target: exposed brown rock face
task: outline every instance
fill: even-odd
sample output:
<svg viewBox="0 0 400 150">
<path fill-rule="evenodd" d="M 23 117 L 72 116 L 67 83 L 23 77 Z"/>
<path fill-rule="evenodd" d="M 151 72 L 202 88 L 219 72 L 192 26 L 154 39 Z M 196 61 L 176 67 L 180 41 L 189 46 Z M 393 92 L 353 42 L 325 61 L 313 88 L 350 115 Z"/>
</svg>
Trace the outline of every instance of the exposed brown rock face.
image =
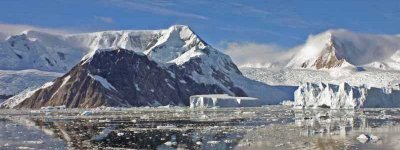
<svg viewBox="0 0 400 150">
<path fill-rule="evenodd" d="M 317 60 L 315 61 L 314 65 L 316 68 L 317 69 L 327 68 L 327 69 L 336 67 L 340 67 L 343 63 L 345 60 L 342 58 L 338 58 L 338 56 L 336 54 L 334 44 L 328 44 L 326 48 L 323 53 L 323 55 L 319 56 Z"/>
<path fill-rule="evenodd" d="M 102 106 L 116 106 L 123 107 L 172 104 L 177 105 L 182 104 L 189 105 L 189 96 L 197 94 L 225 93 L 224 89 L 217 85 L 195 83 L 191 76 L 192 72 L 195 71 L 200 74 L 202 70 L 198 68 L 201 63 L 202 59 L 192 59 L 181 66 L 173 65 L 166 67 L 162 67 L 153 61 L 149 60 L 147 56 L 140 55 L 128 50 L 119 49 L 119 50 L 96 52 L 90 60 L 83 60 L 70 71 L 62 77 L 56 79 L 52 85 L 38 90 L 31 96 L 18 105 L 17 108 L 38 108 L 46 106 L 55 106 L 64 105 L 69 108 L 90 108 Z M 246 96 L 242 89 L 235 87 L 225 74 L 214 70 L 215 77 L 225 81 L 221 82 L 228 87 L 238 96 Z M 233 63 L 227 65 L 232 69 L 238 69 Z"/>
<path fill-rule="evenodd" d="M 337 49 L 336 48 L 338 47 L 334 41 L 332 40 L 328 43 L 327 43 L 325 48 L 319 57 L 313 62 L 309 64 L 307 63 L 303 63 L 301 67 L 304 68 L 308 68 L 309 66 L 309 65 L 316 68 L 317 69 L 328 69 L 342 66 L 345 61 L 346 63 L 346 60 L 345 59 L 340 57 L 337 53 Z"/>
</svg>

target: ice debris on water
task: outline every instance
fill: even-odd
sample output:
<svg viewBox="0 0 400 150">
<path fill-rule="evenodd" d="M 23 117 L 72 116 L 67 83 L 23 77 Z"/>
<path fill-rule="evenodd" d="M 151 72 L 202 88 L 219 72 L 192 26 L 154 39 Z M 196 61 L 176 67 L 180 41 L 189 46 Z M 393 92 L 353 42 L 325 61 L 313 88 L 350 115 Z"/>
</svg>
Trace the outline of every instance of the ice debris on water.
<svg viewBox="0 0 400 150">
<path fill-rule="evenodd" d="M 217 144 L 221 142 L 219 141 L 209 141 L 206 143 L 211 144 Z"/>
<path fill-rule="evenodd" d="M 157 126 L 157 129 L 174 129 L 178 128 L 174 125 L 168 125 L 164 126 Z"/>
<path fill-rule="evenodd" d="M 121 132 L 120 132 L 116 134 L 118 135 L 116 136 L 123 136 L 125 134 Z"/>
<path fill-rule="evenodd" d="M 172 146 L 177 145 L 177 142 L 168 141 L 165 143 L 164 144 L 168 146 Z"/>
</svg>

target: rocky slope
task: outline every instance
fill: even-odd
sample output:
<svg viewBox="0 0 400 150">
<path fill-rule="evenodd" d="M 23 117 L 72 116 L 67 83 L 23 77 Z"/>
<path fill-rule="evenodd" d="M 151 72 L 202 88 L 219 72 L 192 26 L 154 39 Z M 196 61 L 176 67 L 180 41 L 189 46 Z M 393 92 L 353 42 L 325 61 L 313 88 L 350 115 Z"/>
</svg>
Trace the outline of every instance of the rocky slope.
<svg viewBox="0 0 400 150">
<path fill-rule="evenodd" d="M 186 76 L 182 76 L 179 69 L 175 69 L 171 65 L 171 69 L 166 70 L 153 61 L 149 60 L 147 57 L 128 50 L 119 49 L 117 50 L 99 50 L 92 56 L 84 60 L 77 65 L 69 72 L 62 77 L 55 80 L 50 86 L 40 89 L 23 101 L 17 107 L 39 108 L 43 106 L 52 106 L 65 105 L 68 107 L 73 107 L 88 108 L 102 106 L 113 106 L 128 107 L 132 106 L 165 105 L 171 104 L 176 105 L 188 105 L 186 99 L 192 94 L 209 92 L 214 93 L 225 92 L 217 86 L 213 85 L 198 84 Z M 244 94 L 243 91 L 238 91 L 237 95 Z"/>
</svg>

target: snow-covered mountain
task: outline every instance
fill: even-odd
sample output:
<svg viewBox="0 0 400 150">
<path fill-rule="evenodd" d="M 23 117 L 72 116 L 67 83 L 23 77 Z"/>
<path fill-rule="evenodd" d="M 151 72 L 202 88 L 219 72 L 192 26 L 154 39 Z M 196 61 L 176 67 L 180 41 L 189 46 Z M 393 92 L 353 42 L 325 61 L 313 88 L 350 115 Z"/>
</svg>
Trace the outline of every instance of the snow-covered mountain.
<svg viewBox="0 0 400 150">
<path fill-rule="evenodd" d="M 20 96 L 26 100 L 14 100 L 22 103 L 16 107 L 26 107 L 37 108 L 50 105 L 66 105 L 70 107 L 95 107 L 104 105 L 109 106 L 138 106 L 158 104 L 184 104 L 188 105 L 189 96 L 195 94 L 225 93 L 230 95 L 243 96 L 251 96 L 259 98 L 265 103 L 276 104 L 283 100 L 291 99 L 294 88 L 290 87 L 273 87 L 260 82 L 251 80 L 243 76 L 236 66 L 228 56 L 210 46 L 197 36 L 188 26 L 176 25 L 165 30 L 123 31 L 111 31 L 63 36 L 61 41 L 75 45 L 71 49 L 76 48 L 75 52 L 70 52 L 76 54 L 86 48 L 88 49 L 87 54 L 65 75 L 51 82 L 44 88 L 42 87 L 28 96 Z M 75 62 L 76 58 L 68 60 Z M 60 69 L 54 66 L 55 71 Z"/>
<path fill-rule="evenodd" d="M 400 36 L 382 35 L 375 35 L 359 33 L 355 33 L 342 29 L 338 29 L 336 30 L 329 30 L 314 36 L 310 36 L 304 45 L 299 48 L 294 56 L 287 65 L 287 67 L 292 68 L 328 69 L 333 68 L 348 68 L 361 67 L 393 70 L 399 70 L 400 63 L 399 59 L 400 47 Z"/>
<path fill-rule="evenodd" d="M 167 37 L 171 34 L 176 34 L 176 30 L 183 28 L 185 28 L 191 31 L 187 26 L 173 26 L 168 29 L 162 30 L 135 30 L 113 31 L 107 31 L 91 33 L 87 33 L 64 35 L 56 35 L 37 31 L 29 30 L 16 35 L 6 36 L 6 34 L 1 34 L 0 47 L 0 74 L 8 74 L 8 72 L 14 70 L 16 71 L 34 69 L 42 71 L 65 73 L 81 60 L 84 55 L 97 49 L 114 48 L 123 48 L 141 52 L 148 50 L 158 42 L 160 37 Z M 11 78 L 5 82 L 0 82 L 0 84 L 8 84 L 6 85 L 13 88 L 13 90 L 6 90 L 11 88 L 6 88 L 1 91 L 0 96 L 8 98 L 9 94 L 13 95 L 24 90 L 28 86 L 22 86 L 11 83 L 19 81 L 19 77 L 24 75 L 10 76 L 15 78 L 15 80 Z M 34 78 L 37 80 L 25 80 L 26 85 L 35 86 L 39 86 L 51 80 L 56 78 L 56 76 L 49 78 L 45 75 L 40 79 L 40 74 Z M 175 49 L 179 49 L 178 47 L 174 47 Z"/>
<path fill-rule="evenodd" d="M 150 56 L 153 60 L 165 62 L 175 59 L 186 51 L 196 47 L 204 47 L 206 43 L 200 40 L 188 26 L 176 25 L 164 30 L 133 30 L 109 31 L 64 35 L 55 35 L 47 33 L 35 31 L 25 31 L 21 34 L 9 36 L 8 38 L 0 43 L 0 69 L 9 70 L 36 69 L 44 71 L 66 72 L 79 62 L 85 54 L 92 52 L 98 49 L 115 49 L 119 48 L 132 50 L 138 52 L 144 52 Z M 163 51 L 163 49 L 168 48 L 168 51 Z"/>
</svg>

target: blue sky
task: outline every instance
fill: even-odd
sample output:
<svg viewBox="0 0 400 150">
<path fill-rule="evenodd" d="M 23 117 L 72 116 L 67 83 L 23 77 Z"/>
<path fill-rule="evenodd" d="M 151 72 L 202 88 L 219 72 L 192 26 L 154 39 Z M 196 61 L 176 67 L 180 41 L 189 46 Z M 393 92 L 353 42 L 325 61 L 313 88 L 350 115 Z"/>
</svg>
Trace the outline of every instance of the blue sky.
<svg viewBox="0 0 400 150">
<path fill-rule="evenodd" d="M 285 47 L 291 47 L 303 43 L 310 34 L 315 34 L 331 28 L 344 28 L 352 31 L 379 34 L 399 34 L 400 20 L 400 0 L 334 0 L 330 1 L 324 0 L 234 0 L 173 0 L 169 1 L 163 0 L 45 0 L 0 0 L 0 23 L 5 24 L 27 25 L 36 27 L 66 30 L 76 32 L 86 32 L 104 30 L 139 29 L 155 29 L 166 28 L 171 25 L 178 24 L 185 24 L 190 26 L 206 41 L 217 47 L 232 42 L 245 42 L 265 44 L 273 44 Z"/>
</svg>

